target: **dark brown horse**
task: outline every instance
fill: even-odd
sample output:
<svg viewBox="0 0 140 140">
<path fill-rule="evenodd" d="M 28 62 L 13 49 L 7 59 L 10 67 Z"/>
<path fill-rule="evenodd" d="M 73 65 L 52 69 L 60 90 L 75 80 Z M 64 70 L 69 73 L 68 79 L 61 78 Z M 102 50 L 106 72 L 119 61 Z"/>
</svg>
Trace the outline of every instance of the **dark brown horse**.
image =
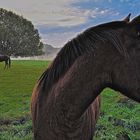
<svg viewBox="0 0 140 140">
<path fill-rule="evenodd" d="M 11 64 L 11 60 L 9 56 L 8 55 L 4 55 L 0 54 L 0 62 L 3 62 L 4 60 L 5 64 L 4 70 L 6 68 L 10 68 Z"/>
<path fill-rule="evenodd" d="M 140 103 L 140 16 L 137 17 L 130 21 L 129 20 L 130 15 L 122 21 L 117 21 L 99 25 L 88 29 L 67 43 L 65 45 L 58 54 L 48 69 L 43 73 L 36 86 L 33 92 L 32 99 L 31 109 L 32 113 L 33 124 L 34 138 L 36 140 L 92 140 L 94 133 L 95 129 L 95 125 L 97 121 L 99 115 L 100 101 L 99 95 L 104 88 L 109 87 L 120 92 L 130 98 Z"/>
</svg>

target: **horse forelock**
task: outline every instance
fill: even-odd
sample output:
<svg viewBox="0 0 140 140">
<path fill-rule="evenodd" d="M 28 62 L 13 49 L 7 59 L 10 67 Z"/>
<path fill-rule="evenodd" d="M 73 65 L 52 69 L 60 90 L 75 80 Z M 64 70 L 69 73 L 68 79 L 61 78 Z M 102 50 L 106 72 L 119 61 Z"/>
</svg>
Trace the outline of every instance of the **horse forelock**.
<svg viewBox="0 0 140 140">
<path fill-rule="evenodd" d="M 115 29 L 120 28 L 126 26 L 126 22 L 120 21 L 116 21 L 118 22 L 112 22 L 104 24 L 99 25 L 88 29 L 76 37 L 65 44 L 64 46 L 57 55 L 56 57 L 50 66 L 42 75 L 39 80 L 39 85 L 42 85 L 43 90 L 45 88 L 50 89 L 53 84 L 63 75 L 64 75 L 78 57 L 82 55 L 82 54 L 92 50 L 93 51 L 98 46 L 95 46 L 95 42 L 100 41 L 104 42 L 108 41 L 112 43 L 115 48 L 122 54 L 125 55 L 126 52 L 125 49 L 122 44 L 120 37 L 119 39 L 119 34 L 117 30 Z"/>
</svg>

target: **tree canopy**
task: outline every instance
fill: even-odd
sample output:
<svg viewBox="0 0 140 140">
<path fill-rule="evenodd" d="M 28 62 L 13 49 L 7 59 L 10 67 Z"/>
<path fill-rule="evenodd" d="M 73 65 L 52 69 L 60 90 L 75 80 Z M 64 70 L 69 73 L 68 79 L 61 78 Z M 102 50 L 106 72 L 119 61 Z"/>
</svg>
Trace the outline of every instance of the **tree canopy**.
<svg viewBox="0 0 140 140">
<path fill-rule="evenodd" d="M 29 56 L 38 55 L 42 54 L 43 43 L 40 41 L 40 37 L 37 29 L 35 29 L 32 23 L 26 19 L 21 16 L 17 15 L 14 13 L 1 8 L 0 11 L 0 53 L 16 56 Z"/>
</svg>

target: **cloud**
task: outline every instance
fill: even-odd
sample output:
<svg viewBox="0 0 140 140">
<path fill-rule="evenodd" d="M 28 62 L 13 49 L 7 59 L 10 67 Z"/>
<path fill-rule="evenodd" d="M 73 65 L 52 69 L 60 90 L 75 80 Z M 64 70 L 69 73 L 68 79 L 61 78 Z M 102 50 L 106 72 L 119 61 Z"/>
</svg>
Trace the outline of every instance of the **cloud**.
<svg viewBox="0 0 140 140">
<path fill-rule="evenodd" d="M 1 7 L 11 10 L 17 13 L 18 14 L 22 15 L 26 18 L 30 20 L 37 26 L 41 25 L 52 26 L 59 26 L 63 27 L 76 26 L 83 24 L 84 24 L 88 21 L 90 17 L 94 18 L 95 17 L 98 15 L 103 15 L 107 13 L 108 12 L 107 9 L 103 10 L 95 8 L 96 9 L 90 10 L 86 9 L 82 9 L 79 7 L 73 6 L 74 3 L 89 1 L 90 0 L 57 0 L 57 2 L 52 0 L 40 0 L 42 1 L 36 0 L 23 0 L 25 1 L 14 0 L 8 1 L 10 0 L 0 0 L 0 3 Z"/>
<path fill-rule="evenodd" d="M 96 8 L 92 10 L 92 9 L 85 10 L 83 13 L 86 17 L 92 18 L 96 18 L 98 16 L 104 16 L 109 14 L 110 13 L 110 9 L 104 9 Z"/>
<path fill-rule="evenodd" d="M 50 44 L 57 48 L 62 47 L 63 47 L 65 43 L 69 40 L 70 40 L 76 36 L 77 36 L 78 33 L 73 31 L 70 32 L 58 33 L 41 34 L 42 38 L 42 41 L 45 43 Z"/>
<path fill-rule="evenodd" d="M 42 37 L 42 41 L 55 46 L 56 47 L 61 47 L 70 39 L 77 34 L 79 30 L 75 30 L 75 28 L 86 25 L 91 20 L 94 18 L 107 16 L 110 15 L 115 15 L 116 13 L 110 9 L 106 8 L 96 8 L 98 7 L 85 8 L 84 5 L 80 6 L 81 2 L 85 2 L 89 4 L 93 4 L 96 2 L 105 2 L 105 0 L 56 0 L 58 1 L 52 0 L 23 0 L 25 1 L 17 0 L 0 0 L 0 6 L 5 9 L 13 11 L 18 14 L 21 15 L 31 21 L 32 21 L 35 26 L 39 29 L 40 35 Z M 63 32 L 58 32 L 54 30 L 59 28 L 64 29 L 66 30 Z M 114 0 L 107 0 L 107 2 L 111 2 Z M 51 29 L 48 33 L 46 29 Z M 78 3 L 80 3 L 78 5 L 74 5 Z"/>
<path fill-rule="evenodd" d="M 102 1 L 108 2 L 112 2 L 112 0 L 92 0 L 95 2 L 104 2 Z"/>
<path fill-rule="evenodd" d="M 80 10 L 72 6 L 70 6 L 74 3 L 80 1 L 78 0 L 57 0 L 57 2 L 52 0 L 40 0 L 42 1 L 36 0 L 26 0 L 22 1 L 16 0 L 8 1 L 10 0 L 0 0 L 0 6 L 9 10 L 11 10 L 17 13 L 18 14 L 22 15 L 26 18 L 32 21 L 35 25 L 39 25 L 44 24 L 51 26 L 72 26 L 80 24 L 87 22 L 86 21 L 85 17 L 82 16 Z M 65 20 L 68 19 L 70 20 Z"/>
</svg>

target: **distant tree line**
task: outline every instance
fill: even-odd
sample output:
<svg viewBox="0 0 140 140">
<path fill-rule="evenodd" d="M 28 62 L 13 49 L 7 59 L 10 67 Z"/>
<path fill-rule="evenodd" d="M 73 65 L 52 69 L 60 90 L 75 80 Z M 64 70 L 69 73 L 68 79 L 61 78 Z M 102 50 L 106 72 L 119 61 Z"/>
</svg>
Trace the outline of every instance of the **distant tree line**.
<svg viewBox="0 0 140 140">
<path fill-rule="evenodd" d="M 29 56 L 38 55 L 42 54 L 43 43 L 40 41 L 40 37 L 37 29 L 35 29 L 32 23 L 26 19 L 21 16 L 19 16 L 12 12 L 1 8 L 0 11 L 0 53 L 16 56 Z"/>
</svg>

